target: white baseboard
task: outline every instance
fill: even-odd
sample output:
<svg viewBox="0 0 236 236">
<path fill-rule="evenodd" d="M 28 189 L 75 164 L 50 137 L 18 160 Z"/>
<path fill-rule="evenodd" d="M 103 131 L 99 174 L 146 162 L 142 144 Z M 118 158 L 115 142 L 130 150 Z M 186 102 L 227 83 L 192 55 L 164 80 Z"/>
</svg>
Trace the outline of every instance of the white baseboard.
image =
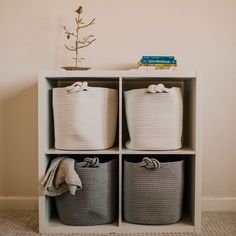
<svg viewBox="0 0 236 236">
<path fill-rule="evenodd" d="M 0 210 L 30 210 L 35 211 L 33 210 L 38 210 L 38 199 L 37 197 L 33 197 L 11 196 L 7 197 L 3 196 L 0 196 Z"/>
<path fill-rule="evenodd" d="M 236 197 L 202 197 L 202 211 L 236 211 Z"/>
<path fill-rule="evenodd" d="M 6 197 L 0 196 L 0 210 L 38 210 L 38 198 L 36 197 L 18 197 L 14 196 Z M 203 197 L 202 200 L 202 211 L 232 211 L 232 210 L 236 211 L 236 197 Z"/>
</svg>

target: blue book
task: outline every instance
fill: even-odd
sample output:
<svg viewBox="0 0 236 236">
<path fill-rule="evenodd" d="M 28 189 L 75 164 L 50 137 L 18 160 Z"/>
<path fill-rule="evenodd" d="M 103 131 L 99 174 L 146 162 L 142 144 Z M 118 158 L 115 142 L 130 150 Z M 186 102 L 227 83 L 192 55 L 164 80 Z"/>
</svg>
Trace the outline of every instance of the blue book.
<svg viewBox="0 0 236 236">
<path fill-rule="evenodd" d="M 142 56 L 142 59 L 145 60 L 173 60 L 176 58 L 173 56 Z"/>
<path fill-rule="evenodd" d="M 143 64 L 176 64 L 176 60 L 150 60 L 152 59 L 147 60 L 141 59 L 140 63 Z"/>
</svg>

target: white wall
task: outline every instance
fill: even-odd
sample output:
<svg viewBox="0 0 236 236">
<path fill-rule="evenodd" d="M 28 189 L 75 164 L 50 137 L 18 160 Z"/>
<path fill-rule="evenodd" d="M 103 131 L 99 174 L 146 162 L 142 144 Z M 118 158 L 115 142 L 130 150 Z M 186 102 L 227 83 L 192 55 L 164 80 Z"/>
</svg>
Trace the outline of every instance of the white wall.
<svg viewBox="0 0 236 236">
<path fill-rule="evenodd" d="M 73 12 L 80 3 L 84 8 L 84 19 L 90 19 L 96 16 L 96 24 L 86 31 L 95 34 L 97 39 L 94 45 L 83 50 L 82 55 L 87 59 L 83 66 L 89 66 L 95 69 L 119 69 L 134 68 L 141 55 L 176 55 L 179 67 L 185 69 L 201 70 L 204 74 L 203 89 L 203 186 L 203 195 L 206 204 L 209 200 L 214 199 L 221 203 L 221 208 L 236 208 L 236 147 L 235 143 L 236 127 L 236 30 L 236 0 L 183 0 L 179 1 L 167 0 L 101 0 L 97 1 L 53 0 L 0 0 L 0 7 L 0 131 L 0 205 L 7 199 L 16 199 L 21 200 L 37 196 L 37 74 L 41 71 L 58 69 L 60 66 L 71 65 L 70 59 L 71 55 L 63 47 L 65 36 L 59 25 L 74 26 L 74 17 Z M 231 200 L 228 205 L 226 200 Z"/>
</svg>

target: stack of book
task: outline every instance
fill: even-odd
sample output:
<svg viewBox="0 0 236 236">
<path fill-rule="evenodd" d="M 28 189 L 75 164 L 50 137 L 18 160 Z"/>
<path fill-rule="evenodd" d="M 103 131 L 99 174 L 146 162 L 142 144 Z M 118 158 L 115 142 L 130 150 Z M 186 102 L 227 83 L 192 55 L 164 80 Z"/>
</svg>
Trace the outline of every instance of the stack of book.
<svg viewBox="0 0 236 236">
<path fill-rule="evenodd" d="M 174 56 L 142 56 L 142 57 L 138 64 L 138 69 L 147 69 L 147 70 L 151 69 L 161 70 L 165 69 L 169 70 L 173 70 L 177 68 L 177 62 Z"/>
</svg>

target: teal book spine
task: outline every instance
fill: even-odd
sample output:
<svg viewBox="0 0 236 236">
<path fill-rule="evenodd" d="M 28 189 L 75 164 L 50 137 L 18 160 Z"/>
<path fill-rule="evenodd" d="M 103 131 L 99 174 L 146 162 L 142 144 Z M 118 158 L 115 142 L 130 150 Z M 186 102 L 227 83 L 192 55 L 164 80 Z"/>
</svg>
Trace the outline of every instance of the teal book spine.
<svg viewBox="0 0 236 236">
<path fill-rule="evenodd" d="M 142 56 L 142 59 L 145 60 L 173 60 L 176 58 L 173 56 Z"/>
<path fill-rule="evenodd" d="M 143 64 L 176 64 L 176 60 L 147 60 L 141 59 L 140 63 Z"/>
</svg>

